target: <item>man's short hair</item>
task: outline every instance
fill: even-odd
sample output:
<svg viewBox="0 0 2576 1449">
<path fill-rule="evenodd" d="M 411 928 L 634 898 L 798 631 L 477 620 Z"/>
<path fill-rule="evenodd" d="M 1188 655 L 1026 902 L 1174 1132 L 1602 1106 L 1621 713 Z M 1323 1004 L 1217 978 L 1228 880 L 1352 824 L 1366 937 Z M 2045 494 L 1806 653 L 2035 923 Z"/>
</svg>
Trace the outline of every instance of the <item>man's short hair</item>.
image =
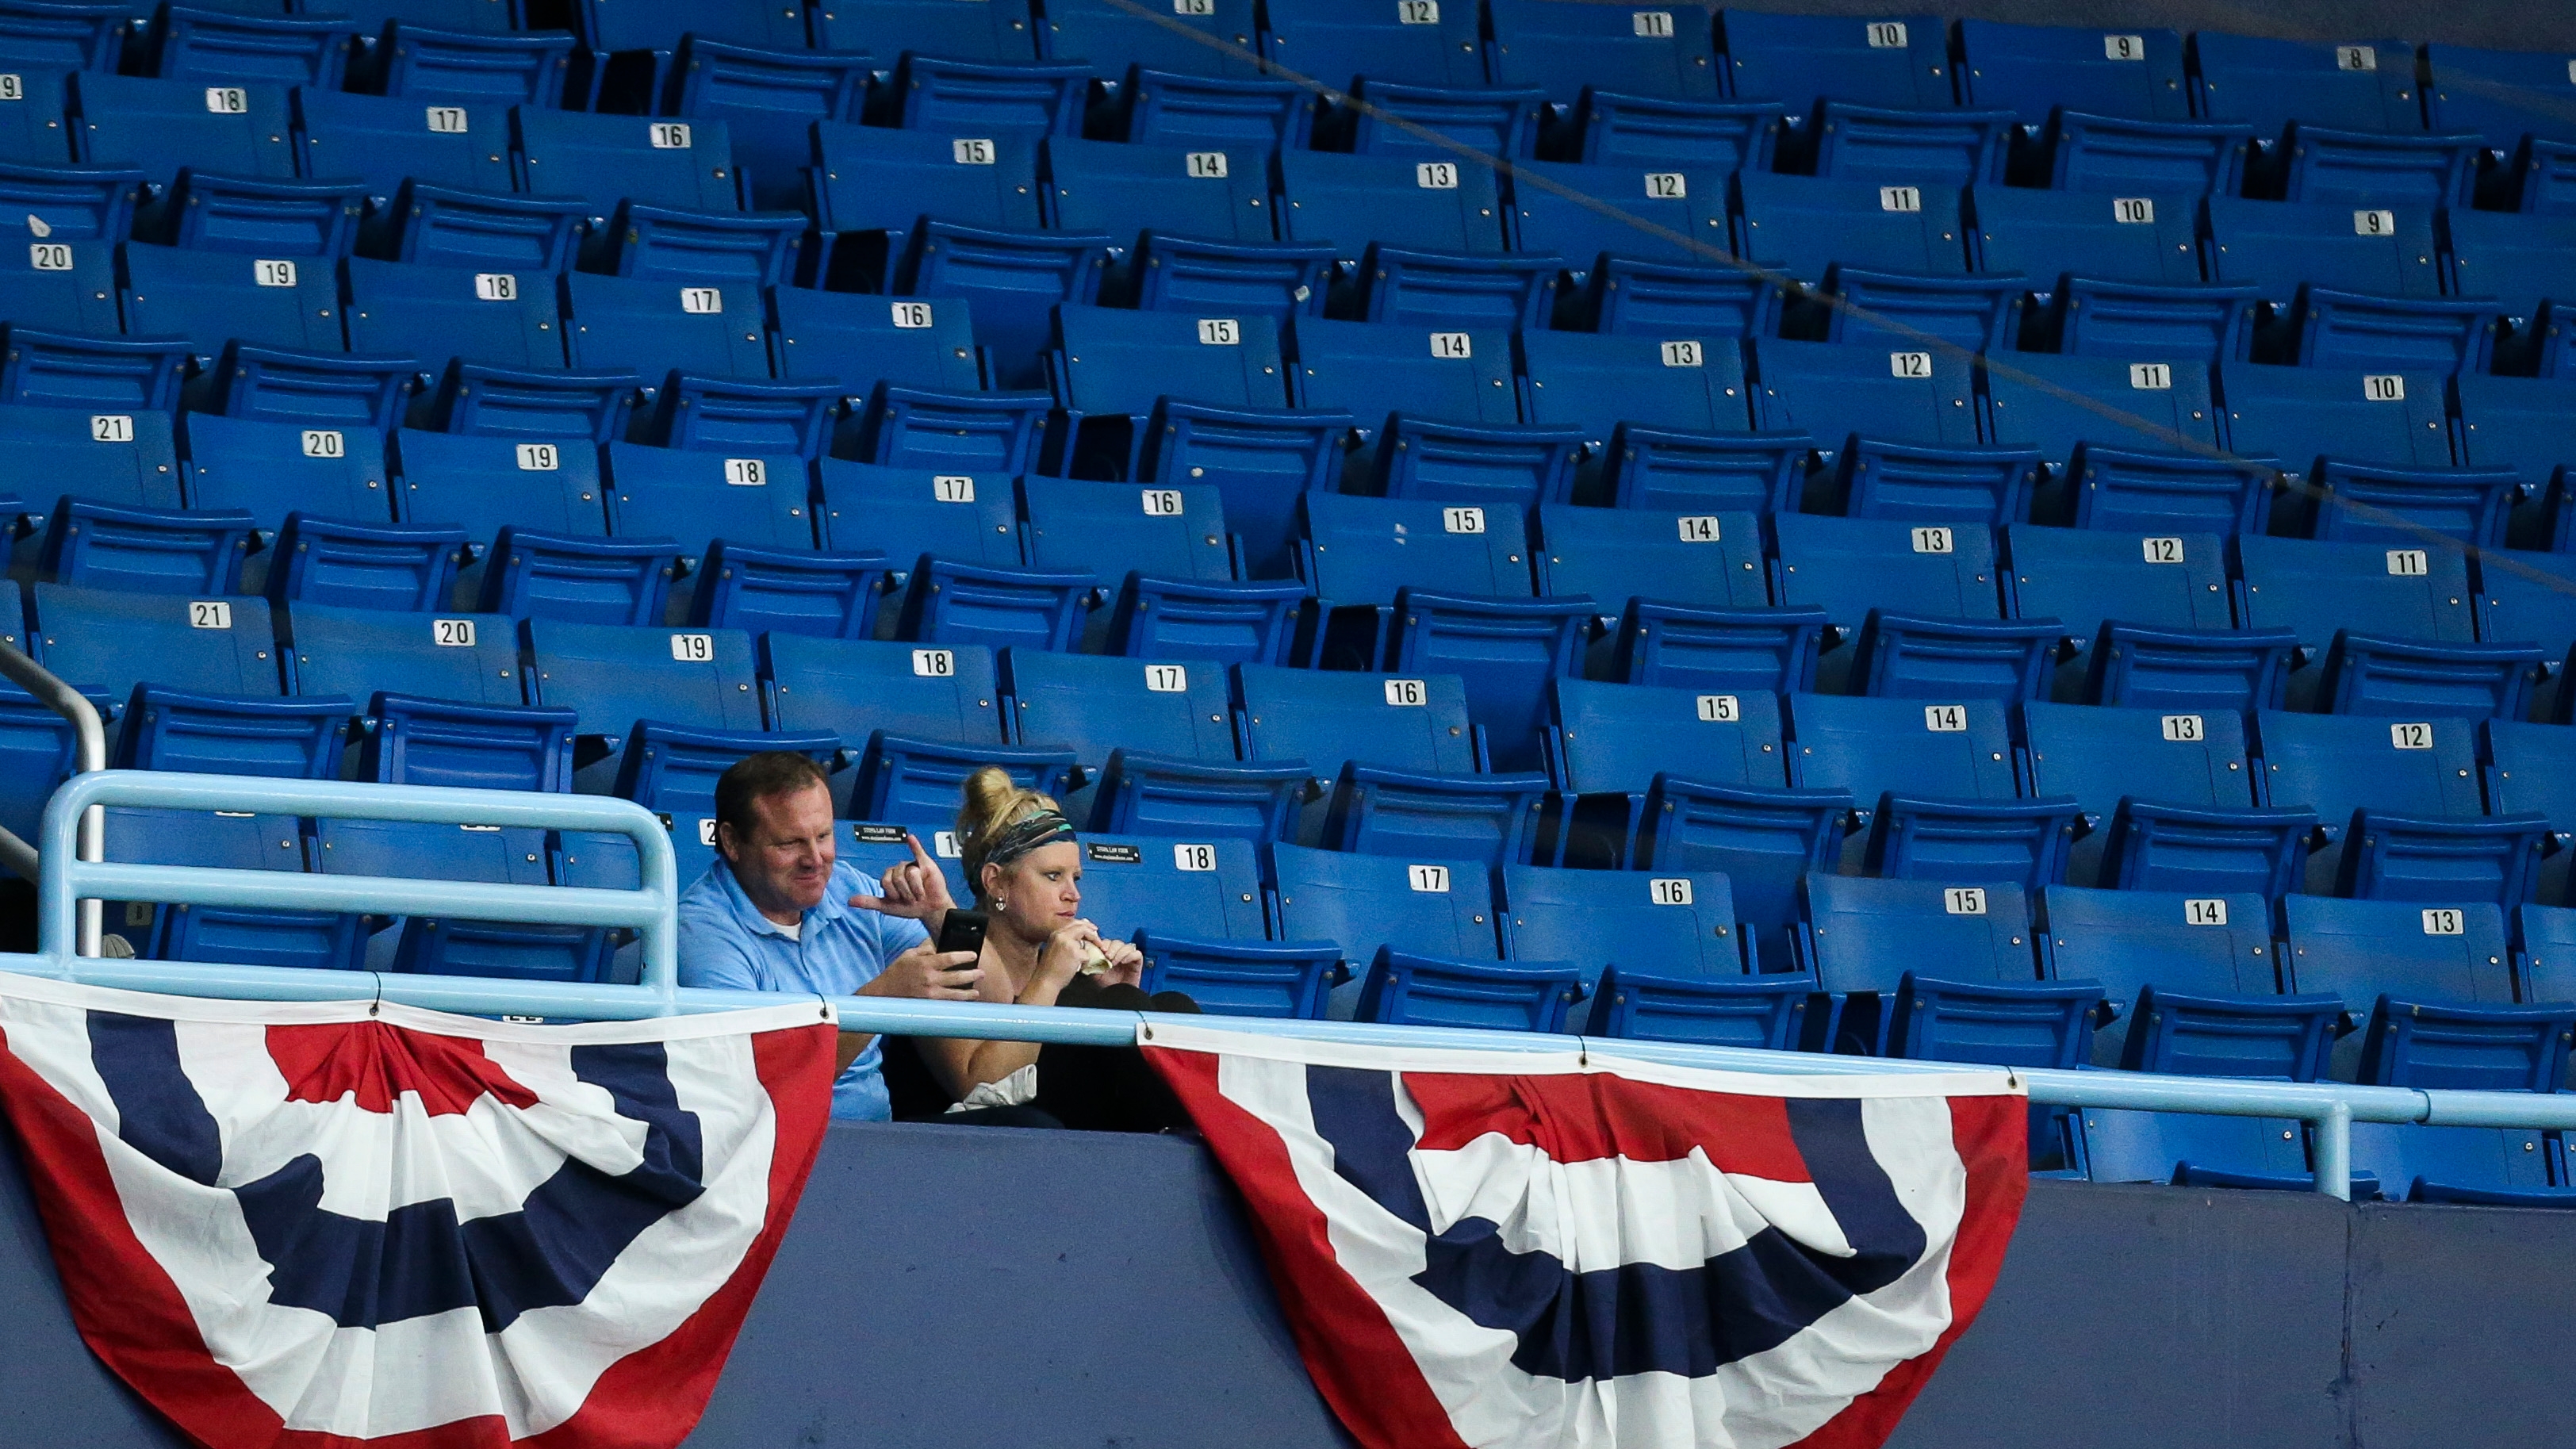
<svg viewBox="0 0 2576 1449">
<path fill-rule="evenodd" d="M 715 788 L 716 820 L 732 830 L 737 839 L 746 841 L 755 802 L 826 783 L 825 771 L 808 756 L 788 751 L 762 751 L 745 756 L 724 771 Z"/>
</svg>

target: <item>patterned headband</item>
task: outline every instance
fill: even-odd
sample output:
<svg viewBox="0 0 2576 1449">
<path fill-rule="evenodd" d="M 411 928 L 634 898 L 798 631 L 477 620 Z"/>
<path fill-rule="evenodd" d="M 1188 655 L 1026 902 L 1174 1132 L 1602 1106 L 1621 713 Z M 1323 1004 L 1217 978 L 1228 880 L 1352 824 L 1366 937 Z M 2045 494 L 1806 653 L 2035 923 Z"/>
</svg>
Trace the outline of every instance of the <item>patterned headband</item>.
<svg viewBox="0 0 2576 1449">
<path fill-rule="evenodd" d="M 1057 809 L 1041 809 L 1023 817 L 994 832 L 984 858 L 986 862 L 1004 867 L 1034 850 L 1061 840 L 1071 840 L 1075 833 L 1068 819 Z"/>
</svg>

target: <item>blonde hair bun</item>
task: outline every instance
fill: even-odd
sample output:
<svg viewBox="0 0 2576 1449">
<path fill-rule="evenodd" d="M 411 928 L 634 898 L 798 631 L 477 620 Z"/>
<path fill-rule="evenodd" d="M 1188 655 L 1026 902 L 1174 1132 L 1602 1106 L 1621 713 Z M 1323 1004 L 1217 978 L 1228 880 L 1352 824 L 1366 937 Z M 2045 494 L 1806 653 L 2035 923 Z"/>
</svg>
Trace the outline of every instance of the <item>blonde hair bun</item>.
<svg viewBox="0 0 2576 1449">
<path fill-rule="evenodd" d="M 1017 785 L 1003 768 L 988 765 L 973 772 L 961 784 L 962 803 L 957 817 L 956 834 L 967 881 L 979 900 L 986 898 L 981 874 L 993 840 L 1015 823 L 1039 812 L 1060 810 L 1057 802 L 1046 794 Z"/>
</svg>

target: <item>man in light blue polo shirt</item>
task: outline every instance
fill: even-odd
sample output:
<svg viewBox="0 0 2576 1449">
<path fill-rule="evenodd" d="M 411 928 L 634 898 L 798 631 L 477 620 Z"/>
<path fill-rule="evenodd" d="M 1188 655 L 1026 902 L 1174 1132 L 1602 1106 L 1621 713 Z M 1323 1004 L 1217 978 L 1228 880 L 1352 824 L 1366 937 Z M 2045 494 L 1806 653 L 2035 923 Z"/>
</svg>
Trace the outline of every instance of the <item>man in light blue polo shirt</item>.
<svg viewBox="0 0 2576 1449">
<path fill-rule="evenodd" d="M 749 755 L 723 773 L 716 790 L 718 860 L 682 893 L 678 906 L 679 984 L 695 987 L 971 1001 L 977 999 L 981 973 L 975 953 L 933 951 L 931 937 L 953 905 L 944 876 L 917 841 L 907 837 L 916 860 L 890 870 L 882 883 L 836 859 L 833 810 L 823 771 L 807 757 L 783 751 Z M 891 1110 L 875 1036 L 844 1032 L 831 1116 L 840 1120 L 890 1120 Z"/>
</svg>

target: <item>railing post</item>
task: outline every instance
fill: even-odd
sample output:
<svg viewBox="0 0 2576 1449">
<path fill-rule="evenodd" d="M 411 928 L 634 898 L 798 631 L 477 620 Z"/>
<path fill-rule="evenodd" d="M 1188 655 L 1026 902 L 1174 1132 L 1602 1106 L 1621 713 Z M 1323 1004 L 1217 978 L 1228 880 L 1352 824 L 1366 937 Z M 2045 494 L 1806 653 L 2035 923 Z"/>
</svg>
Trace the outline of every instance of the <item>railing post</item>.
<svg viewBox="0 0 2576 1449">
<path fill-rule="evenodd" d="M 84 696 L 15 647 L 0 642 L 0 677 L 6 677 L 72 723 L 75 735 L 77 773 L 101 772 L 106 766 L 103 724 L 95 707 Z M 79 903 L 77 939 L 73 945 L 80 956 L 97 957 L 101 951 L 103 902 L 92 898 Z M 80 861 L 103 862 L 103 808 L 93 807 L 83 815 L 77 846 Z M 59 943 L 43 948 L 50 953 L 61 948 Z M 33 880 L 43 873 L 40 863 Z"/>
<path fill-rule="evenodd" d="M 2353 1116 L 2349 1102 L 2338 1100 L 2329 1104 L 2321 1117 L 2315 1120 L 2316 1138 L 2314 1146 L 2314 1185 L 2317 1192 L 2345 1201 L 2351 1198 L 2350 1167 L 2350 1132 Z"/>
</svg>

